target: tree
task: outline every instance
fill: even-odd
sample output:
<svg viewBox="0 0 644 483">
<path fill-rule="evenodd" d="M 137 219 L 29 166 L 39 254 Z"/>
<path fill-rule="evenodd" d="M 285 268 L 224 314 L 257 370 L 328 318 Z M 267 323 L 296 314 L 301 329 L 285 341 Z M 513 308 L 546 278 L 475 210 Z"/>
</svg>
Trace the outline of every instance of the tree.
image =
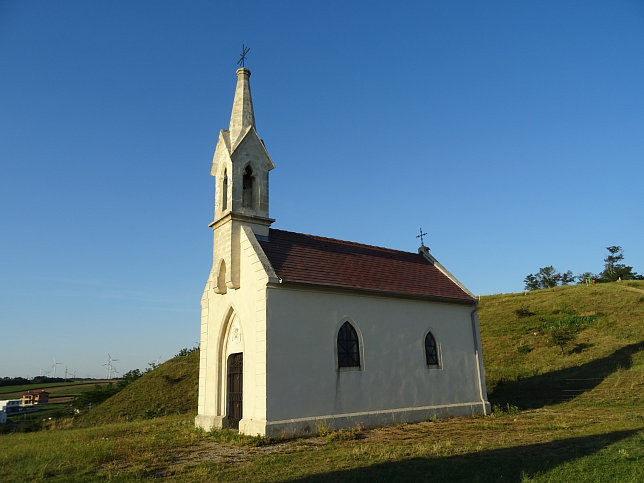
<svg viewBox="0 0 644 483">
<path fill-rule="evenodd" d="M 605 248 L 609 251 L 609 255 L 604 258 L 605 266 L 604 270 L 602 273 L 602 278 L 611 281 L 616 281 L 618 278 L 617 272 L 626 265 L 617 263 L 624 259 L 622 248 L 619 246 L 611 246 Z"/>
<path fill-rule="evenodd" d="M 563 275 L 556 270 L 553 266 L 540 268 L 538 274 L 528 274 L 524 280 L 526 290 L 533 290 L 545 288 L 551 288 L 556 286 L 563 280 Z M 570 277 L 572 277 L 572 273 L 566 271 L 566 281 Z"/>
<path fill-rule="evenodd" d="M 525 290 L 536 290 L 540 288 L 540 284 L 537 278 L 534 274 L 530 274 L 525 277 L 524 282 L 525 286 Z"/>
<path fill-rule="evenodd" d="M 573 275 L 572 271 L 569 270 L 562 274 L 561 283 L 563 285 L 567 285 L 573 282 L 575 278 Z"/>
<path fill-rule="evenodd" d="M 122 390 L 128 385 L 142 376 L 144 374 L 138 369 L 127 371 L 120 380 L 115 384 L 111 382 L 106 385 L 95 385 L 94 389 L 91 389 L 81 393 L 73 400 L 73 406 L 78 409 L 91 407 L 101 403 L 110 397 Z"/>
<path fill-rule="evenodd" d="M 604 271 L 600 273 L 598 277 L 600 282 L 611 282 L 619 280 L 617 279 L 625 280 L 642 279 L 643 277 L 635 272 L 633 272 L 633 267 L 620 263 L 624 257 L 621 246 L 610 246 L 605 248 L 610 252 L 604 259 Z"/>
<path fill-rule="evenodd" d="M 575 277 L 577 281 L 577 284 L 582 284 L 586 283 L 588 279 L 592 279 L 597 277 L 596 276 L 590 272 L 585 272 L 581 274 L 580 274 Z"/>
<path fill-rule="evenodd" d="M 560 348 L 563 355 L 565 349 L 568 344 L 575 340 L 576 336 L 576 332 L 574 328 L 566 324 L 562 324 L 550 328 L 548 335 L 548 339 L 552 345 L 556 345 L 560 347 Z"/>
<path fill-rule="evenodd" d="M 134 369 L 129 371 L 125 373 L 117 384 L 119 390 L 125 387 L 142 376 L 142 372 L 138 369 Z"/>
<path fill-rule="evenodd" d="M 540 269 L 539 271 L 538 278 L 540 278 L 543 288 L 551 288 L 557 286 L 562 279 L 562 275 L 552 266 L 548 266 Z"/>
<path fill-rule="evenodd" d="M 87 408 L 101 403 L 113 395 L 119 392 L 119 388 L 111 383 L 104 386 L 95 385 L 94 389 L 88 390 L 81 393 L 74 399 L 72 404 L 76 408 Z"/>
</svg>

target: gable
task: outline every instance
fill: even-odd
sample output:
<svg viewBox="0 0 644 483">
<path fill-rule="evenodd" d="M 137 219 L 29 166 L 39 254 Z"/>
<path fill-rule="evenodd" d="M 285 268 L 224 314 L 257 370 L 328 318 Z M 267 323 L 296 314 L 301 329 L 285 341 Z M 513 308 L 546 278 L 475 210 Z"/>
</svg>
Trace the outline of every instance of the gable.
<svg viewBox="0 0 644 483">
<path fill-rule="evenodd" d="M 219 170 L 219 166 L 222 165 L 229 166 L 231 161 L 230 156 L 230 147 L 229 132 L 225 130 L 221 130 L 219 136 L 218 140 L 213 157 L 211 168 L 211 176 L 217 176 Z"/>
<path fill-rule="evenodd" d="M 211 167 L 211 175 L 216 176 L 221 171 L 220 165 L 230 166 L 231 162 L 239 160 L 243 161 L 250 158 L 255 160 L 257 168 L 261 167 L 267 171 L 274 169 L 274 164 L 271 159 L 262 140 L 258 136 L 257 132 L 253 126 L 249 126 L 243 134 L 239 138 L 234 146 L 231 146 L 230 136 L 230 132 L 226 130 L 221 130 L 215 150 Z"/>
<path fill-rule="evenodd" d="M 268 153 L 262 140 L 260 139 L 254 126 L 249 126 L 244 134 L 242 134 L 237 142 L 234 146 L 230 155 L 233 160 L 237 157 L 242 157 L 245 155 L 249 155 L 256 159 L 265 170 L 270 171 L 275 167 Z"/>
<path fill-rule="evenodd" d="M 258 240 L 277 275 L 283 282 L 362 290 L 404 296 L 430 298 L 460 303 L 475 303 L 474 299 L 453 281 L 426 259 L 423 255 L 316 236 L 271 229 L 268 240 Z"/>
</svg>

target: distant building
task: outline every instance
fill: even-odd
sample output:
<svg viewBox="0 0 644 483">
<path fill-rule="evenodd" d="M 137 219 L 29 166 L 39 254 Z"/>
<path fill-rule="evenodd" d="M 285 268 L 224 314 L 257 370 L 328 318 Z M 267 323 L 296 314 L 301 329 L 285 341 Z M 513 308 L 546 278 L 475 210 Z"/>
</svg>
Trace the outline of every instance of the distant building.
<svg viewBox="0 0 644 483">
<path fill-rule="evenodd" d="M 30 390 L 22 394 L 22 405 L 30 405 L 47 404 L 48 402 L 49 392 L 42 390 Z"/>
<path fill-rule="evenodd" d="M 14 400 L 0 400 L 0 411 L 2 411 L 6 414 L 10 414 L 19 412 L 21 404 L 21 399 L 16 399 Z"/>
</svg>

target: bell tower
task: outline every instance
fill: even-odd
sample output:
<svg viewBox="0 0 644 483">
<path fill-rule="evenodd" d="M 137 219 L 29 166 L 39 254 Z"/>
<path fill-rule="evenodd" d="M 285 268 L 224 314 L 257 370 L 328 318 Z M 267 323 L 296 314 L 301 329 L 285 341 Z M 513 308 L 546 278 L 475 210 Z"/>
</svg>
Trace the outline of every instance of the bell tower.
<svg viewBox="0 0 644 483">
<path fill-rule="evenodd" d="M 214 231 L 213 264 L 211 280 L 216 281 L 214 289 L 216 293 L 225 293 L 229 289 L 236 289 L 240 287 L 239 272 L 240 240 L 242 226 L 247 226 L 260 238 L 268 236 L 269 227 L 274 220 L 269 217 L 269 171 L 275 167 L 256 129 L 249 79 L 251 74 L 249 70 L 242 67 L 236 71 L 237 81 L 229 126 L 229 130 L 221 130 L 213 158 L 211 173 L 215 178 L 215 204 L 214 221 L 209 225 Z"/>
</svg>

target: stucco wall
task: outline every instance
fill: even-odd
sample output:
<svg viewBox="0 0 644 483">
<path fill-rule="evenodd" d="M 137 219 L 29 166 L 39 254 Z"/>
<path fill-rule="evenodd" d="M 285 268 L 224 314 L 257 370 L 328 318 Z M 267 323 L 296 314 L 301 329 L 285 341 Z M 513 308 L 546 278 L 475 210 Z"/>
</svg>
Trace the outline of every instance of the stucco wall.
<svg viewBox="0 0 644 483">
<path fill-rule="evenodd" d="M 238 289 L 229 289 L 223 294 L 215 293 L 217 271 L 211 272 L 202 300 L 201 343 L 201 353 L 199 383 L 199 406 L 196 424 L 207 429 L 225 425 L 226 407 L 226 359 L 230 353 L 243 352 L 243 418 L 240 424 L 240 430 L 254 433 L 258 431 L 244 430 L 247 426 L 254 428 L 257 421 L 265 421 L 266 407 L 265 380 L 266 382 L 265 305 L 267 276 L 253 246 L 246 232 L 241 228 L 240 273 L 240 285 Z M 234 319 L 239 329 L 239 337 L 232 335 L 230 329 Z"/>
<path fill-rule="evenodd" d="M 366 295 L 350 292 L 313 291 L 309 289 L 278 286 L 267 288 L 268 311 L 267 316 L 267 421 L 273 422 L 333 416 L 347 416 L 384 411 L 399 410 L 411 419 L 408 409 L 418 408 L 460 406 L 474 412 L 485 412 L 479 384 L 479 374 L 471 314 L 474 306 Z M 359 370 L 337 368 L 336 351 L 337 332 L 341 324 L 349 320 L 361 338 L 361 366 Z M 430 329 L 440 349 L 440 368 L 428 367 L 425 361 L 424 339 Z"/>
</svg>

